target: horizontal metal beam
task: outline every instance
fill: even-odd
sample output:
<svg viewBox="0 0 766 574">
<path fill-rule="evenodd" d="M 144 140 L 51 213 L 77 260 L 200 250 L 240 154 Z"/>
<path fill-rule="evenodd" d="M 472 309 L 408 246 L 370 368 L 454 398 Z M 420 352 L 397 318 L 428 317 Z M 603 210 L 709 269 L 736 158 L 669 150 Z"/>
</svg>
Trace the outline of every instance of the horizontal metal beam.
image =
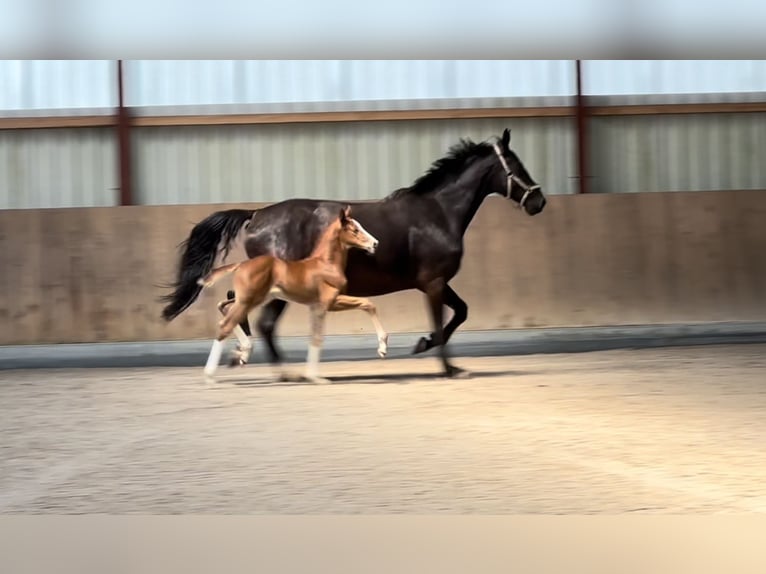
<svg viewBox="0 0 766 574">
<path fill-rule="evenodd" d="M 576 106 L 554 106 L 546 107 L 458 108 L 454 109 L 345 111 L 234 114 L 178 115 L 146 116 L 132 115 L 132 126 L 137 127 L 280 124 L 334 122 L 403 121 L 454 119 L 572 117 L 576 117 Z M 766 102 L 695 103 L 588 106 L 586 96 L 585 105 L 589 116 L 659 115 L 676 114 L 743 113 L 766 112 Z M 114 127 L 117 122 L 116 116 L 107 115 L 85 115 L 81 116 L 13 117 L 0 117 L 0 129 L 28 129 L 94 127 Z"/>
</svg>

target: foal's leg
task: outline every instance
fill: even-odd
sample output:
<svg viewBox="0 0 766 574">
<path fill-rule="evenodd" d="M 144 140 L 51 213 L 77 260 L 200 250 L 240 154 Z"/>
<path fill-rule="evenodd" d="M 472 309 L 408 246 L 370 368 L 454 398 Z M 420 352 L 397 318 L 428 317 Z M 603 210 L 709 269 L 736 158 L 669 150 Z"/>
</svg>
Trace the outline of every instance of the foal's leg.
<svg viewBox="0 0 766 574">
<path fill-rule="evenodd" d="M 241 324 L 237 324 L 233 330 L 238 342 L 236 349 L 232 350 L 229 362 L 229 367 L 238 366 L 244 366 L 248 362 L 253 346 L 250 335 L 246 333 Z M 226 314 L 226 308 L 230 306 L 234 301 L 234 291 L 227 291 L 227 300 L 220 301 L 217 305 L 219 311 L 225 316 Z M 247 327 L 247 317 L 243 322 Z"/>
<path fill-rule="evenodd" d="M 387 355 L 387 347 L 388 335 L 379 319 L 376 306 L 368 299 L 359 297 L 353 297 L 345 295 L 338 295 L 338 296 L 328 311 L 335 312 L 357 309 L 363 310 L 368 313 L 372 321 L 376 331 L 378 340 L 378 354 L 382 359 Z"/>
<path fill-rule="evenodd" d="M 443 341 L 445 345 L 452 335 L 459 326 L 467 320 L 468 306 L 449 285 L 445 285 L 443 292 L 443 303 L 454 311 L 451 320 L 443 327 Z M 416 345 L 412 353 L 417 354 L 427 351 L 435 346 L 433 331 L 428 338 L 422 336 Z"/>
<path fill-rule="evenodd" d="M 326 384 L 331 382 L 329 380 L 318 375 L 318 365 L 322 346 L 324 338 L 325 322 L 327 310 L 325 306 L 321 304 L 315 304 L 310 307 L 311 325 L 311 339 L 308 352 L 305 377 L 308 381 L 319 384 Z"/>
<path fill-rule="evenodd" d="M 247 318 L 239 324 L 240 327 L 247 337 L 252 337 L 252 332 L 249 324 Z M 233 302 L 235 298 L 235 294 L 234 290 L 228 290 L 226 296 L 229 303 Z"/>
<path fill-rule="evenodd" d="M 224 341 L 230 336 L 236 325 L 248 314 L 248 306 L 236 300 L 229 308 L 224 317 L 219 324 L 219 331 L 217 336 L 213 343 L 204 371 L 205 377 L 208 382 L 212 382 L 219 363 L 223 348 Z"/>
</svg>

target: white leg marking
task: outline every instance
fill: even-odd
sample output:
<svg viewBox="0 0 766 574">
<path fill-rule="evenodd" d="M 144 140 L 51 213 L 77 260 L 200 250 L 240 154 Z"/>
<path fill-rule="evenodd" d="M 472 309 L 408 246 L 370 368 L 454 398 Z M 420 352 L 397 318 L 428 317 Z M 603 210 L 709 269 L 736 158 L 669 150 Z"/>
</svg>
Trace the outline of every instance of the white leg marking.
<svg viewBox="0 0 766 574">
<path fill-rule="evenodd" d="M 214 340 L 204 371 L 206 382 L 214 382 L 214 375 L 219 364 L 223 349 L 223 341 Z"/>
<path fill-rule="evenodd" d="M 310 381 L 319 384 L 326 384 L 331 382 L 327 379 L 322 378 L 318 374 L 318 366 L 324 334 L 325 312 L 315 308 L 311 308 L 311 341 L 308 352 L 305 377 Z"/>
<path fill-rule="evenodd" d="M 238 341 L 238 348 L 231 353 L 231 358 L 237 360 L 241 366 L 248 362 L 253 346 L 252 342 L 240 326 L 236 325 L 234 328 L 234 333 Z"/>
</svg>

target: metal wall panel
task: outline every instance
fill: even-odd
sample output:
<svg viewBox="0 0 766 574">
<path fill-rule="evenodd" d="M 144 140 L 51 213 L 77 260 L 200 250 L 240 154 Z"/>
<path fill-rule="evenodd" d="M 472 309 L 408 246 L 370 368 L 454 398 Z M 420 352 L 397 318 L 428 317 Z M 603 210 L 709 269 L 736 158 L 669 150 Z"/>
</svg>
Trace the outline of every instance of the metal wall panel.
<svg viewBox="0 0 766 574">
<path fill-rule="evenodd" d="M 703 114 L 648 116 L 599 117 L 592 118 L 590 137 L 592 147 L 591 157 L 592 191 L 597 192 L 689 191 L 699 190 L 766 189 L 766 164 L 763 160 L 766 143 L 766 114 L 760 113 L 740 114 Z"/>
<path fill-rule="evenodd" d="M 341 102 L 386 101 L 387 107 L 412 106 L 416 100 L 554 97 L 572 96 L 575 92 L 574 60 L 132 60 L 124 62 L 128 106 L 224 105 L 309 102 Z M 584 94 L 595 96 L 626 95 L 639 99 L 648 94 L 721 94 L 766 92 L 766 60 L 584 60 L 583 65 Z M 116 60 L 0 60 L 0 111 L 93 108 L 113 108 L 116 104 Z"/>
<path fill-rule="evenodd" d="M 637 95 L 637 101 L 642 101 L 639 96 L 649 94 L 710 94 L 760 92 L 766 92 L 766 60 L 584 60 L 582 64 L 582 86 L 584 94 L 601 96 L 616 95 Z"/>
<path fill-rule="evenodd" d="M 574 122 L 569 118 L 515 119 L 500 119 L 369 122 L 281 125 L 137 128 L 135 132 L 136 189 L 141 204 L 180 204 L 213 202 L 276 201 L 292 197 L 304 197 L 366 200 L 380 198 L 397 188 L 409 185 L 463 136 L 479 141 L 501 134 L 506 125 L 512 129 L 512 145 L 530 172 L 543 186 L 547 193 L 575 193 Z"/>
<path fill-rule="evenodd" d="M 570 60 L 294 60 L 185 61 L 135 60 L 125 62 L 126 100 L 129 106 L 160 106 L 355 101 L 392 101 L 423 99 L 526 97 L 541 96 L 572 96 L 575 92 L 574 62 Z"/>
<path fill-rule="evenodd" d="M 116 205 L 118 181 L 116 141 L 113 128 L 59 128 L 55 129 L 16 130 L 0 130 L 0 209 L 107 206 Z"/>
<path fill-rule="evenodd" d="M 0 60 L 0 112 L 12 110 L 43 110 L 89 108 L 114 108 L 117 104 L 116 61 L 110 60 Z"/>
</svg>

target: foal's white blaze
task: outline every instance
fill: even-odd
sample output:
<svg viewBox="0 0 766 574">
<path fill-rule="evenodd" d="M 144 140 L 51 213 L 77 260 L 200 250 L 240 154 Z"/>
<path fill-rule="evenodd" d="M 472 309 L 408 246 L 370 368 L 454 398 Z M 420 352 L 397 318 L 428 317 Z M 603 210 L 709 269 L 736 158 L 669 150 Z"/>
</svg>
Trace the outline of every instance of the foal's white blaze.
<svg viewBox="0 0 766 574">
<path fill-rule="evenodd" d="M 365 240 L 365 247 L 370 253 L 374 253 L 376 249 L 378 244 L 378 240 L 371 234 L 355 219 L 351 218 L 351 221 L 355 223 L 360 232 L 363 236 Z"/>
</svg>

